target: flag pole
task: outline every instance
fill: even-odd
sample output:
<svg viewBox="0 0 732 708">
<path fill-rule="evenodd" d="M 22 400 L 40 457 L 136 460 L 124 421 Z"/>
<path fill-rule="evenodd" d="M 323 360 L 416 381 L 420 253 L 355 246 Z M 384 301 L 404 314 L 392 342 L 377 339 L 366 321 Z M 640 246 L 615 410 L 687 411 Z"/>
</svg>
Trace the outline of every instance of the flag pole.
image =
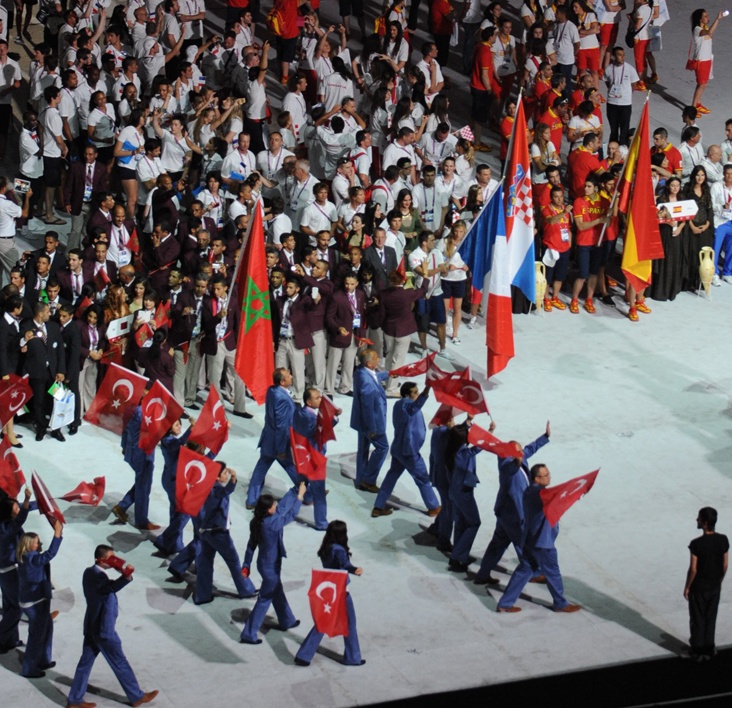
<svg viewBox="0 0 732 708">
<path fill-rule="evenodd" d="M 612 211 L 617 201 L 619 194 L 619 190 L 620 180 L 617 180 L 614 187 L 614 191 L 609 210 Z M 602 243 L 609 223 L 604 223 L 597 245 L 599 247 Z M 651 92 L 647 90 L 647 94 L 641 114 L 641 118 L 639 118 L 638 125 L 636 128 L 640 125 L 640 121 L 642 118 L 642 114 L 646 104 L 649 100 Z M 635 133 L 633 141 L 635 141 L 636 134 Z M 632 142 L 631 144 L 631 150 L 632 148 Z"/>
<path fill-rule="evenodd" d="M 504 179 L 506 170 L 509 165 L 510 161 L 510 157 L 512 154 L 515 135 L 516 127 L 516 123 L 514 122 L 508 147 L 506 155 L 507 155 L 507 159 L 504 165 L 503 175 Z M 518 112 L 519 106 L 522 102 L 523 86 L 519 91 L 517 99 L 516 111 Z"/>
<path fill-rule="evenodd" d="M 249 221 L 246 232 L 242 241 L 231 282 L 232 285 L 227 294 L 226 302 L 224 310 L 228 308 L 232 290 L 237 280 L 247 243 L 251 234 L 254 213 L 260 206 L 261 196 L 259 196 L 255 202 Z"/>
</svg>

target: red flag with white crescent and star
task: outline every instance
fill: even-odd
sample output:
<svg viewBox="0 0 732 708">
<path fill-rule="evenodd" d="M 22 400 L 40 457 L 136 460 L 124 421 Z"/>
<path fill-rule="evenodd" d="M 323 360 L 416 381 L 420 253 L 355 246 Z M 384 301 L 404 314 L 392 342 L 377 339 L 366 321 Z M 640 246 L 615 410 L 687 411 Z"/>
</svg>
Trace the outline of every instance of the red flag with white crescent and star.
<svg viewBox="0 0 732 708">
<path fill-rule="evenodd" d="M 346 598 L 347 594 L 348 574 L 346 570 L 329 570 L 313 569 L 311 585 L 308 594 L 312 614 L 316 630 L 330 637 L 349 635 Z"/>
<path fill-rule="evenodd" d="M 592 488 L 599 473 L 599 469 L 585 475 L 574 478 L 564 483 L 544 488 L 540 492 L 544 513 L 550 525 L 555 527 L 564 513 L 576 502 Z"/>
<path fill-rule="evenodd" d="M 211 384 L 208 397 L 191 431 L 188 441 L 196 443 L 210 450 L 213 454 L 217 455 L 229 437 L 229 428 L 225 410 L 218 391 L 215 386 Z"/>
<path fill-rule="evenodd" d="M 74 489 L 60 498 L 70 502 L 75 501 L 85 505 L 98 506 L 104 495 L 106 484 L 105 476 L 93 478 L 93 482 L 82 482 Z"/>
<path fill-rule="evenodd" d="M 433 352 L 417 362 L 405 365 L 389 371 L 390 376 L 410 377 L 425 374 L 430 370 L 437 354 Z"/>
<path fill-rule="evenodd" d="M 176 508 L 181 513 L 187 514 L 193 517 L 197 516 L 217 480 L 222 468 L 221 463 L 199 454 L 184 446 L 180 450 L 176 475 Z"/>
<path fill-rule="evenodd" d="M 57 519 L 63 524 L 67 523 L 56 502 L 41 479 L 37 472 L 33 469 L 31 479 L 33 491 L 38 507 L 39 512 L 45 516 L 53 528 Z"/>
<path fill-rule="evenodd" d="M 336 440 L 336 436 L 334 430 L 334 422 L 337 415 L 337 408 L 329 398 L 322 396 L 316 421 L 315 441 L 319 448 L 322 450 L 329 440 Z"/>
<path fill-rule="evenodd" d="M 471 377 L 469 369 L 453 373 L 444 378 L 431 381 L 432 389 L 438 402 L 458 408 L 472 415 L 489 412 L 482 387 L 479 382 Z"/>
<path fill-rule="evenodd" d="M 156 379 L 141 404 L 142 408 L 142 421 L 138 446 L 147 455 L 151 454 L 157 444 L 164 436 L 175 421 L 180 419 L 184 412 L 183 407 L 160 381 Z"/>
<path fill-rule="evenodd" d="M 434 427 L 447 425 L 451 419 L 464 412 L 462 410 L 442 403 L 427 426 Z"/>
<path fill-rule="evenodd" d="M 23 407 L 33 395 L 27 376 L 21 377 L 15 374 L 10 374 L 8 380 L 0 380 L 0 426 L 5 426 L 12 417 L 22 411 Z"/>
<path fill-rule="evenodd" d="M 325 480 L 326 474 L 327 458 L 312 446 L 308 439 L 298 433 L 292 428 L 290 428 L 290 437 L 294 464 L 299 474 L 311 481 L 318 481 Z"/>
<path fill-rule="evenodd" d="M 133 415 L 136 407 L 139 403 L 148 382 L 147 378 L 113 362 L 109 367 L 105 376 L 90 407 L 83 418 L 90 423 L 120 435 Z"/>
<path fill-rule="evenodd" d="M 472 424 L 468 433 L 468 443 L 472 444 L 496 455 L 500 458 L 514 458 L 523 457 L 523 451 L 519 455 L 520 448 L 517 447 L 515 442 L 504 442 L 500 440 L 487 431 L 476 424 Z"/>
<path fill-rule="evenodd" d="M 7 493 L 9 497 L 14 498 L 19 497 L 22 486 L 27 483 L 16 456 L 13 452 L 9 438 L 6 434 L 0 444 L 0 488 Z"/>
</svg>

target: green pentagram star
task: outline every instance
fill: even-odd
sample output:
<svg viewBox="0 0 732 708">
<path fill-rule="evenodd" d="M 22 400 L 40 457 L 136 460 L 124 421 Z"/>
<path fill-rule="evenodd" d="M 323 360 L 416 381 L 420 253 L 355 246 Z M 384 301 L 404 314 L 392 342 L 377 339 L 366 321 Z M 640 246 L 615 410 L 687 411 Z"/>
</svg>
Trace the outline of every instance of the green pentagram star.
<svg viewBox="0 0 732 708">
<path fill-rule="evenodd" d="M 250 275 L 247 280 L 246 294 L 242 302 L 242 311 L 245 321 L 245 333 L 248 333 L 251 328 L 256 322 L 260 318 L 271 320 L 270 301 L 269 289 L 260 290 Z"/>
</svg>

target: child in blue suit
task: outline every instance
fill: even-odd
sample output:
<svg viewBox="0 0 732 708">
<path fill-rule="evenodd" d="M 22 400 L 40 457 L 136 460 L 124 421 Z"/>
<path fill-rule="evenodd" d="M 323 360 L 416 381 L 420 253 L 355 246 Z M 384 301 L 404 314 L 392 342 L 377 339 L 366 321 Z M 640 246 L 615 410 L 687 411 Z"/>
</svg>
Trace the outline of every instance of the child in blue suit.
<svg viewBox="0 0 732 708">
<path fill-rule="evenodd" d="M 282 560 L 286 555 L 283 539 L 283 527 L 294 520 L 301 507 L 306 490 L 305 482 L 300 482 L 297 492 L 291 488 L 278 504 L 270 494 L 260 496 L 255 507 L 254 516 L 250 524 L 250 538 L 247 546 L 243 568 L 243 572 L 249 571 L 255 550 L 259 548 L 257 567 L 262 579 L 258 599 L 242 630 L 240 642 L 250 644 L 261 644 L 262 640 L 257 635 L 263 623 L 270 604 L 274 605 L 280 629 L 284 631 L 299 625 L 300 621 L 295 618 L 286 599 L 280 575 Z"/>
</svg>

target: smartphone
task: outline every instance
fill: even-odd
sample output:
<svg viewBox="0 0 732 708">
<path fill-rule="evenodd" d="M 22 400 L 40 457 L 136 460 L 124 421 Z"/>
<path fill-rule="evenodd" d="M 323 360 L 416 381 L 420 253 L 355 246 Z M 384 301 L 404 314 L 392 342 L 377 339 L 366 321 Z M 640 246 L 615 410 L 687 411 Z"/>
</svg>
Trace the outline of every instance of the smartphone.
<svg viewBox="0 0 732 708">
<path fill-rule="evenodd" d="M 13 190 L 21 194 L 24 194 L 30 189 L 31 185 L 30 181 L 20 178 L 14 178 L 14 185 Z"/>
</svg>

